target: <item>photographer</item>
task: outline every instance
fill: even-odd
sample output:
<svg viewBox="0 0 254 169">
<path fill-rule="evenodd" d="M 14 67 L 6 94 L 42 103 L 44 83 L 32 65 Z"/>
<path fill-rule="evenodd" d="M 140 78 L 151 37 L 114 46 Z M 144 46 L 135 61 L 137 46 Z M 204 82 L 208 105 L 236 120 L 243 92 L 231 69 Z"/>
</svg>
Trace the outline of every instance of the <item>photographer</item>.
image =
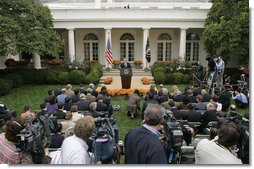
<svg viewBox="0 0 254 169">
<path fill-rule="evenodd" d="M 0 163 L 3 164 L 31 164 L 33 163 L 32 158 L 32 156 L 30 152 L 26 152 L 22 153 L 19 152 L 17 147 L 16 146 L 18 141 L 16 135 L 19 134 L 22 129 L 24 129 L 25 125 L 25 120 L 20 117 L 16 118 L 15 118 L 7 123 L 6 127 L 5 132 L 0 135 Z"/>
<path fill-rule="evenodd" d="M 239 127 L 235 124 L 231 122 L 224 125 L 220 128 L 218 132 L 218 136 L 213 140 L 204 139 L 199 142 L 196 149 L 195 158 L 195 164 L 242 164 L 242 160 L 238 159 L 235 153 L 236 149 L 236 146 L 240 138 L 240 131 Z"/>
<path fill-rule="evenodd" d="M 232 91 L 232 98 L 235 102 L 238 108 L 246 108 L 244 107 L 248 106 L 248 100 L 246 96 L 244 94 L 237 90 L 236 89 L 233 93 Z"/>
<path fill-rule="evenodd" d="M 217 86 L 220 87 L 223 85 L 223 77 L 225 66 L 225 62 L 223 60 L 221 56 L 218 56 L 215 60 L 217 75 Z"/>
<path fill-rule="evenodd" d="M 164 119 L 165 110 L 159 105 L 155 104 L 148 104 L 148 105 L 144 113 L 144 123 L 141 127 L 131 130 L 125 137 L 125 142 L 124 140 L 125 148 L 125 163 L 128 164 L 168 164 L 167 159 L 166 150 L 162 142 L 159 138 L 160 136 L 161 124 L 163 123 Z"/>
</svg>

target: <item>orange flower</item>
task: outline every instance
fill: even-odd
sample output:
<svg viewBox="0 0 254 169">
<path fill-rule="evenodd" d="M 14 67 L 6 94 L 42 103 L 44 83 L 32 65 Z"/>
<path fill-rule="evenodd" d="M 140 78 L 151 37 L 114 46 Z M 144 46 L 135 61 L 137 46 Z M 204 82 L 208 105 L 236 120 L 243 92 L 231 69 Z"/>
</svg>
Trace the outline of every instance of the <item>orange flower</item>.
<svg viewBox="0 0 254 169">
<path fill-rule="evenodd" d="M 140 60 L 136 60 L 132 63 L 140 65 L 144 63 Z"/>
<path fill-rule="evenodd" d="M 63 62 L 61 60 L 55 59 L 53 60 L 47 61 L 47 64 L 52 65 L 59 65 Z"/>
<path fill-rule="evenodd" d="M 144 77 L 142 78 L 141 79 L 142 83 L 145 85 L 149 85 L 150 83 L 150 79 L 146 78 L 148 77 Z"/>
<path fill-rule="evenodd" d="M 147 89 L 141 89 L 139 90 L 142 95 L 143 95 L 147 94 L 149 90 Z"/>
<path fill-rule="evenodd" d="M 113 78 L 111 77 L 106 77 L 108 78 L 104 79 L 104 84 L 111 84 L 113 80 Z"/>
<path fill-rule="evenodd" d="M 121 64 L 121 61 L 119 60 L 113 60 L 112 64 L 117 65 Z"/>
</svg>

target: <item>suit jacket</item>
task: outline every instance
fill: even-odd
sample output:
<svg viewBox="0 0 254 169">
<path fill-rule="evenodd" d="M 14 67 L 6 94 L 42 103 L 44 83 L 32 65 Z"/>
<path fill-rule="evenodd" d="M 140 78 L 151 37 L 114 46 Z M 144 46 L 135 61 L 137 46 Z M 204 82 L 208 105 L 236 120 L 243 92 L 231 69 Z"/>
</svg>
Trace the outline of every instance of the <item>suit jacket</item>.
<svg viewBox="0 0 254 169">
<path fill-rule="evenodd" d="M 58 120 L 59 119 L 65 119 L 66 113 L 61 110 L 58 110 L 54 112 L 53 115 L 54 116 L 56 116 Z"/>
<path fill-rule="evenodd" d="M 91 94 L 92 95 L 96 97 L 97 99 L 98 93 L 96 90 L 93 90 Z"/>
<path fill-rule="evenodd" d="M 75 95 L 71 97 L 71 98 L 72 101 L 70 102 L 74 103 L 78 102 L 80 99 L 78 95 Z"/>
<path fill-rule="evenodd" d="M 86 95 L 86 100 L 90 101 L 91 102 L 96 102 L 96 97 L 92 95 Z"/>
<path fill-rule="evenodd" d="M 89 111 L 89 109 L 90 101 L 82 99 L 75 104 L 78 106 L 78 110 L 83 111 Z"/>
<path fill-rule="evenodd" d="M 201 124 L 201 128 L 205 128 L 210 121 L 218 121 L 216 113 L 216 110 L 212 110 L 214 111 L 205 111 L 203 115 L 202 114 Z"/>
<path fill-rule="evenodd" d="M 130 62 L 129 64 L 128 62 L 126 67 L 124 63 L 121 63 L 120 66 L 120 68 L 131 68 Z"/>
<path fill-rule="evenodd" d="M 180 120 L 181 118 L 181 113 L 178 109 L 174 108 L 171 108 L 170 110 L 174 115 L 177 120 Z"/>
<path fill-rule="evenodd" d="M 201 122 L 201 113 L 196 111 L 197 110 L 191 110 L 189 111 L 188 112 L 188 117 L 187 118 L 188 122 Z"/>
<path fill-rule="evenodd" d="M 102 102 L 97 102 L 97 106 L 96 111 L 108 111 L 108 108 L 106 104 Z"/>
<path fill-rule="evenodd" d="M 204 94 L 203 97 L 203 102 L 210 102 L 211 97 L 212 96 L 208 94 Z"/>
<path fill-rule="evenodd" d="M 158 96 L 158 103 L 160 104 L 164 102 L 167 102 L 168 100 L 168 95 L 161 95 L 163 96 Z"/>
</svg>

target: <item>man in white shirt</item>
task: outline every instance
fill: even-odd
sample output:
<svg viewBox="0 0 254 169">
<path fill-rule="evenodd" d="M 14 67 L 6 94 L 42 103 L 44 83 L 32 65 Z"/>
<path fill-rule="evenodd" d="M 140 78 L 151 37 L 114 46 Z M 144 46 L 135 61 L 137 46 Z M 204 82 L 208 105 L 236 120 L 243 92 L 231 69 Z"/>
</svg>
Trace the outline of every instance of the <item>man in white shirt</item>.
<svg viewBox="0 0 254 169">
<path fill-rule="evenodd" d="M 204 139 L 199 142 L 196 149 L 195 156 L 195 164 L 242 164 L 241 160 L 237 158 L 237 156 L 235 152 L 236 148 L 236 146 L 240 138 L 240 130 L 237 125 L 232 122 L 229 123 L 225 124 L 224 124 L 218 132 L 218 136 L 213 140 Z"/>
<path fill-rule="evenodd" d="M 92 134 L 95 130 L 95 125 L 94 118 L 91 116 L 85 116 L 77 121 L 77 122 L 74 129 L 74 135 L 67 138 L 64 141 L 61 148 L 61 163 L 64 164 L 93 164 L 89 155 L 87 141 L 90 136 L 92 136 Z"/>
</svg>

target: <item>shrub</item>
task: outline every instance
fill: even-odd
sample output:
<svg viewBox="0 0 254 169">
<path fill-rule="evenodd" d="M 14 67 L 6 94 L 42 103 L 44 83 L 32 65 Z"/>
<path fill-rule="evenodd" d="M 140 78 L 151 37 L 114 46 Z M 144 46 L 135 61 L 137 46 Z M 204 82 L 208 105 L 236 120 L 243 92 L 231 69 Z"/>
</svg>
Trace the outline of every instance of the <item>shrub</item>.
<svg viewBox="0 0 254 169">
<path fill-rule="evenodd" d="M 84 83 L 86 80 L 86 75 L 84 71 L 80 70 L 73 70 L 68 74 L 70 75 L 70 79 L 71 83 L 76 84 Z"/>
<path fill-rule="evenodd" d="M 154 79 L 156 84 L 164 84 L 165 82 L 165 76 L 163 72 L 155 72 L 154 75 Z"/>
<path fill-rule="evenodd" d="M 1 88 L 0 92 L 0 96 L 3 96 L 7 94 L 11 91 L 12 88 L 10 87 L 12 86 L 11 83 L 13 83 L 9 80 L 5 79 L 0 79 L 0 90 Z"/>
<path fill-rule="evenodd" d="M 97 84 L 99 82 L 99 78 L 100 79 L 98 74 L 94 73 L 90 73 L 86 76 L 86 80 L 85 81 L 87 84 L 92 83 Z"/>
<path fill-rule="evenodd" d="M 58 82 L 61 84 L 66 84 L 70 83 L 70 76 L 68 72 L 60 72 L 58 78 Z"/>
<path fill-rule="evenodd" d="M 10 74 L 6 76 L 5 75 L 5 79 L 7 79 L 11 81 L 12 83 L 12 85 L 14 88 L 19 87 L 23 84 L 23 77 L 21 75 L 13 73 L 14 74 Z"/>
<path fill-rule="evenodd" d="M 153 66 L 151 67 L 151 71 L 153 73 L 157 71 L 156 69 L 160 70 L 159 69 L 165 69 L 166 72 L 165 65 L 163 63 L 157 62 L 153 64 Z M 160 68 L 158 69 L 158 68 Z M 164 71 L 164 70 L 163 71 Z"/>
<path fill-rule="evenodd" d="M 165 84 L 173 84 L 173 74 L 166 74 L 165 77 Z"/>
<path fill-rule="evenodd" d="M 177 73 L 173 73 L 173 83 L 176 84 L 181 84 L 182 82 L 183 74 L 179 72 L 175 72 Z"/>
<path fill-rule="evenodd" d="M 57 72 L 52 71 L 48 71 L 46 72 L 45 73 L 45 82 L 48 84 L 55 84 L 59 82 L 58 76 Z"/>
<path fill-rule="evenodd" d="M 17 74 L 21 75 L 23 78 L 23 83 L 26 84 L 33 84 L 34 82 L 34 71 L 27 69 L 22 69 L 18 71 Z"/>
<path fill-rule="evenodd" d="M 191 79 L 191 76 L 188 74 L 183 74 L 182 81 L 182 83 L 187 84 L 189 84 Z"/>
<path fill-rule="evenodd" d="M 35 72 L 34 70 L 34 83 L 37 84 L 41 84 L 45 83 L 45 79 L 46 73 L 44 71 L 40 70 L 36 70 Z"/>
<path fill-rule="evenodd" d="M 156 69 L 155 67 L 153 74 L 157 73 L 155 72 L 160 72 L 164 74 L 166 74 L 166 70 L 165 67 L 157 67 Z"/>
</svg>

